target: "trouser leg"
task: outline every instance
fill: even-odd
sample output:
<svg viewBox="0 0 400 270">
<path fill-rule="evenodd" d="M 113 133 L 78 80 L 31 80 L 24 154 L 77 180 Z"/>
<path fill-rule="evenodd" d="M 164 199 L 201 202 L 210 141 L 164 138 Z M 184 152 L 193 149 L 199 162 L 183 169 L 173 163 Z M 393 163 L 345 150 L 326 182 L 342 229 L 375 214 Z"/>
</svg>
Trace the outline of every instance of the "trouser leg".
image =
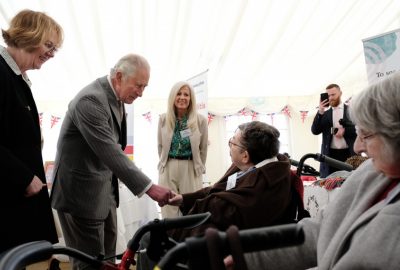
<svg viewBox="0 0 400 270">
<path fill-rule="evenodd" d="M 350 157 L 350 152 L 349 148 L 345 148 L 347 149 L 330 149 L 330 152 L 329 157 L 334 159 L 337 160 L 344 162 Z M 337 171 L 338 171 L 342 170 L 331 166 L 329 166 L 329 175 Z"/>
<path fill-rule="evenodd" d="M 179 194 L 178 177 L 179 177 L 178 172 L 178 164 L 179 160 L 171 159 L 169 160 L 168 160 L 163 172 L 159 174 L 159 185 L 169 188 L 172 191 Z M 162 218 L 175 218 L 179 216 L 179 207 L 166 205 L 163 207 L 161 207 L 161 210 Z"/>
<path fill-rule="evenodd" d="M 65 241 L 67 247 L 73 248 L 83 252 L 91 256 L 96 256 L 100 253 L 105 254 L 105 257 L 115 255 L 115 253 L 117 234 L 116 217 L 115 200 L 114 205 L 110 206 L 110 210 L 109 214 L 105 220 L 87 219 L 73 216 L 65 212 L 58 211 L 60 221 Z M 79 270 L 87 266 L 87 264 L 77 259 L 70 257 L 70 263 L 73 270 Z"/>
<path fill-rule="evenodd" d="M 191 160 L 187 160 L 189 161 L 184 161 L 179 163 L 179 175 L 183 176 L 179 179 L 179 193 L 182 194 L 194 192 L 199 190 L 202 189 L 203 185 L 203 179 L 202 175 L 197 176 L 195 175 L 193 161 Z"/>
</svg>

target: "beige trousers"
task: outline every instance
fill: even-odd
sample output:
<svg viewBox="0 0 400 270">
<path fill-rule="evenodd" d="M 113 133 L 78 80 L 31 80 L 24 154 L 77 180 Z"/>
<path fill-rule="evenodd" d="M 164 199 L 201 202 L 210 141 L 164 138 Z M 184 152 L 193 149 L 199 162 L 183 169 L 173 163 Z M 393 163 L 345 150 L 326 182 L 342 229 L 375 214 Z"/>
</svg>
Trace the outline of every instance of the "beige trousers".
<svg viewBox="0 0 400 270">
<path fill-rule="evenodd" d="M 193 161 L 191 160 L 185 160 L 169 159 L 166 164 L 163 173 L 159 173 L 159 180 L 158 184 L 166 187 L 170 189 L 174 192 L 179 194 L 183 194 L 196 191 L 202 188 L 203 184 L 202 183 L 203 179 L 202 175 L 196 177 L 194 172 Z M 162 218 L 174 218 L 179 216 L 179 207 L 167 205 L 161 208 Z"/>
</svg>

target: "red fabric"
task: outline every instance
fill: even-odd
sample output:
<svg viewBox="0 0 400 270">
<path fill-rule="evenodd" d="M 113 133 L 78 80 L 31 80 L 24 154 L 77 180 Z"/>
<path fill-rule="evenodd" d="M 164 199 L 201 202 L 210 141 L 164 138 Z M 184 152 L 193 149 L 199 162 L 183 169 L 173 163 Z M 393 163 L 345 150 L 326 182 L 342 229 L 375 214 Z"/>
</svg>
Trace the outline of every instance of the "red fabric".
<svg viewBox="0 0 400 270">
<path fill-rule="evenodd" d="M 304 207 L 304 189 L 303 182 L 299 176 L 292 170 L 291 171 L 291 179 L 292 187 L 297 191 L 300 196 L 303 203 L 303 209 Z"/>
<path fill-rule="evenodd" d="M 301 176 L 301 180 L 304 181 L 316 181 L 316 178 L 311 176 Z"/>
<path fill-rule="evenodd" d="M 378 199 L 375 203 L 375 204 L 385 199 L 386 199 L 386 198 L 388 194 L 393 188 L 399 184 L 400 180 L 394 180 L 390 186 L 388 188 Z"/>
<path fill-rule="evenodd" d="M 317 180 L 316 177 L 308 176 L 302 176 L 300 177 L 302 181 L 315 181 Z M 297 174 L 297 170 L 291 170 L 292 173 Z"/>
</svg>

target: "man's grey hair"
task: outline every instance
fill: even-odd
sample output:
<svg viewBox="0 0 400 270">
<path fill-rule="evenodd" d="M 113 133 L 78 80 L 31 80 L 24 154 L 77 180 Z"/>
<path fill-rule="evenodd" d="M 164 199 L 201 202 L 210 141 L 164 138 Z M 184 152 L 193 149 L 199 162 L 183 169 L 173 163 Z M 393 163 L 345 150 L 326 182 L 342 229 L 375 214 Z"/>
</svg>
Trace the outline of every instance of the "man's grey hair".
<svg viewBox="0 0 400 270">
<path fill-rule="evenodd" d="M 356 96 L 350 107 L 350 116 L 353 122 L 357 124 L 361 128 L 367 131 L 379 134 L 384 144 L 381 150 L 381 154 L 383 159 L 389 162 L 396 162 L 400 161 L 400 77 L 400 72 L 396 72 L 385 79 L 368 87 Z"/>
<path fill-rule="evenodd" d="M 110 78 L 113 79 L 115 78 L 117 73 L 120 72 L 122 73 L 122 81 L 124 82 L 130 77 L 134 77 L 137 68 L 146 68 L 150 71 L 150 66 L 145 58 L 139 55 L 135 54 L 128 54 L 120 59 L 113 68 L 110 69 Z"/>
</svg>

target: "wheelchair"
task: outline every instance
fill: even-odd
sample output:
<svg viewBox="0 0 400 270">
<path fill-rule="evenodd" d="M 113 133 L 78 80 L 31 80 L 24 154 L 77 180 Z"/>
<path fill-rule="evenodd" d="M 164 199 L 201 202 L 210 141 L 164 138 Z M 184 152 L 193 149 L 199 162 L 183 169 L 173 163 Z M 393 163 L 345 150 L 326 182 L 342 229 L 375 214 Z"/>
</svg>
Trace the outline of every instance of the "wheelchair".
<svg viewBox="0 0 400 270">
<path fill-rule="evenodd" d="M 122 254 L 107 258 L 104 258 L 104 254 L 100 254 L 95 258 L 78 250 L 66 247 L 53 247 L 51 243 L 47 241 L 38 241 L 24 244 L 13 248 L 0 254 L 0 270 L 17 270 L 25 267 L 29 265 L 49 259 L 52 255 L 61 254 L 73 257 L 86 263 L 91 267 L 97 269 L 119 270 L 128 269 L 132 265 L 136 264 L 134 257 L 140 244 L 140 241 L 144 234 L 150 232 L 150 243 L 146 252 L 150 259 L 157 261 L 169 250 L 179 244 L 172 239 L 168 238 L 167 231 L 177 228 L 191 229 L 201 225 L 209 221 L 211 214 L 209 212 L 200 214 L 176 218 L 167 218 L 162 220 L 156 219 L 150 222 L 139 229 L 128 243 L 126 251 Z M 117 257 L 121 258 L 122 255 L 122 261 L 118 264 L 108 260 Z"/>
<path fill-rule="evenodd" d="M 244 262 L 243 254 L 246 253 L 272 249 L 301 245 L 305 239 L 303 230 L 300 224 L 286 224 L 276 226 L 236 231 L 236 239 L 232 241 L 233 236 L 228 234 L 231 227 L 225 232 L 215 232 L 216 236 L 211 241 L 208 233 L 209 228 L 203 236 L 196 236 L 185 239 L 185 242 L 180 243 L 170 250 L 158 263 L 154 269 L 157 270 L 171 270 L 180 260 L 185 259 L 190 270 L 199 270 L 210 269 L 214 270 L 221 269 L 225 269 L 222 263 L 223 258 L 231 254 L 241 258 Z M 210 250 L 211 245 L 215 247 Z"/>
<path fill-rule="evenodd" d="M 0 269 L 5 270 L 17 270 L 32 264 L 48 259 L 54 254 L 62 254 L 74 257 L 88 264 L 92 268 L 104 270 L 114 270 L 129 269 L 130 265 L 135 263 L 134 256 L 139 245 L 140 239 L 146 232 L 150 232 L 151 236 L 153 236 L 155 245 L 150 244 L 147 252 L 148 256 L 154 256 L 159 262 L 154 269 L 163 270 L 171 269 L 175 265 L 182 259 L 187 259 L 188 269 L 192 270 L 211 269 L 211 263 L 208 255 L 207 237 L 203 236 L 188 237 L 183 243 L 177 243 L 170 239 L 165 238 L 167 229 L 178 228 L 187 225 L 187 228 L 195 227 L 207 221 L 210 217 L 210 213 L 206 213 L 191 216 L 172 219 L 156 220 L 139 229 L 129 243 L 126 251 L 123 255 L 121 263 L 117 264 L 106 260 L 111 258 L 106 258 L 100 253 L 96 258 L 74 249 L 66 247 L 53 247 L 51 243 L 46 241 L 38 241 L 20 245 L 0 254 Z M 299 245 L 304 242 L 304 233 L 300 225 L 294 224 L 288 224 L 263 228 L 251 229 L 239 231 L 240 245 L 244 253 L 277 248 Z M 221 256 L 228 256 L 232 251 L 228 241 L 227 233 L 223 232 L 217 232 L 218 236 L 216 248 L 221 251 Z M 162 237 L 158 239 L 157 235 Z M 155 230 L 156 234 L 152 234 Z"/>
</svg>

